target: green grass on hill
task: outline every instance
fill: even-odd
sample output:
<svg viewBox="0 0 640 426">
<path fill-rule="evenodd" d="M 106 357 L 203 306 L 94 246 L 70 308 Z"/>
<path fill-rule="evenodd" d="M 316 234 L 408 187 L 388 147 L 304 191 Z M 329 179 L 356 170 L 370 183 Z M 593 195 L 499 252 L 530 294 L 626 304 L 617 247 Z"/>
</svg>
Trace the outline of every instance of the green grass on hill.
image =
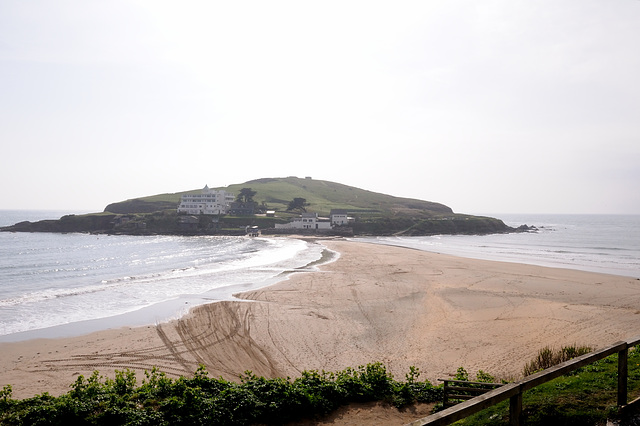
<svg viewBox="0 0 640 426">
<path fill-rule="evenodd" d="M 448 207 L 438 203 L 414 199 L 397 197 L 373 192 L 329 181 L 290 177 L 286 178 L 264 178 L 217 188 L 238 194 L 242 188 L 250 188 L 257 193 L 253 199 L 260 204 L 265 203 L 270 210 L 285 211 L 289 202 L 295 198 L 305 198 L 309 204 L 308 210 L 324 215 L 328 215 L 331 209 L 346 209 L 352 212 L 368 213 L 380 216 L 395 215 L 410 215 L 424 217 L 431 217 L 441 215 L 451 214 L 452 210 Z M 161 204 L 172 203 L 176 208 L 182 194 L 197 194 L 202 189 L 195 189 L 172 194 L 166 193 L 115 203 L 110 206 L 136 201 L 144 203 L 156 203 Z"/>
<path fill-rule="evenodd" d="M 367 209 L 385 214 L 398 212 L 404 210 L 427 210 L 436 213 L 452 213 L 451 209 L 441 204 L 426 201 L 397 197 L 373 192 L 329 181 L 289 177 L 287 178 L 269 178 L 253 180 L 242 184 L 228 186 L 231 191 L 238 191 L 244 187 L 250 187 L 257 192 L 255 199 L 259 202 L 265 201 L 269 205 L 277 206 L 279 210 L 285 210 L 288 202 L 297 197 L 305 198 L 309 204 L 309 209 L 327 215 L 332 208 L 338 208 L 350 210 Z"/>
</svg>

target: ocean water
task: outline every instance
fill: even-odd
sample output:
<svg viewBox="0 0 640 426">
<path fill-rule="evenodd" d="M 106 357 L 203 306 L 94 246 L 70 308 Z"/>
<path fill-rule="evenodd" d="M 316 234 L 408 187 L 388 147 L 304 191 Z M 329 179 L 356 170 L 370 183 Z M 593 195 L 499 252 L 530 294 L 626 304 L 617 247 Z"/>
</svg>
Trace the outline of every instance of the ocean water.
<svg viewBox="0 0 640 426">
<path fill-rule="evenodd" d="M 515 227 L 525 224 L 536 226 L 539 232 L 486 235 L 482 236 L 446 235 L 423 237 L 391 237 L 361 238 L 360 240 L 383 244 L 390 244 L 428 251 L 480 259 L 525 263 L 551 267 L 575 269 L 640 278 L 640 215 L 537 215 L 487 214 L 486 216 L 500 218 L 508 225 Z"/>
<path fill-rule="evenodd" d="M 232 299 L 234 293 L 268 285 L 283 279 L 286 271 L 305 266 L 322 258 L 323 245 L 294 239 L 276 238 L 150 236 L 115 236 L 80 234 L 17 233 L 0 232 L 0 341 L 13 341 L 33 338 L 75 335 L 105 328 L 151 324 L 183 316 L 191 307 L 212 301 Z M 578 215 L 511 215 L 491 214 L 513 227 L 525 224 L 538 226 L 539 232 L 472 236 L 397 237 L 355 238 L 360 241 L 394 245 L 473 258 L 535 264 L 545 266 L 578 269 L 640 278 L 640 216 Z M 65 214 L 82 212 L 0 210 L 0 227 L 24 220 L 56 219 Z"/>
<path fill-rule="evenodd" d="M 297 239 L 198 236 L 192 237 L 170 236 L 114 236 L 85 234 L 23 233 L 0 232 L 0 341 L 11 341 L 39 337 L 52 337 L 78 334 L 117 326 L 152 324 L 181 316 L 194 306 L 212 301 L 233 299 L 233 293 L 267 285 L 283 279 L 287 271 L 305 266 L 322 258 L 323 246 Z M 25 212 L 0 210 L 0 227 L 24 220 L 34 221 L 46 218 L 60 218 L 60 212 Z"/>
</svg>

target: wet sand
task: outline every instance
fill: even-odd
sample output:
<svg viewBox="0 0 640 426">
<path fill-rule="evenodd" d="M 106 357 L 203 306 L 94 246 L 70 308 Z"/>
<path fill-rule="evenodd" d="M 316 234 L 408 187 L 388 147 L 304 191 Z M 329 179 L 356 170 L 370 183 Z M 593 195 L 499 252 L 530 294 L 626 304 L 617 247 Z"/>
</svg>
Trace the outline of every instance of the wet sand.
<svg viewBox="0 0 640 426">
<path fill-rule="evenodd" d="M 155 366 L 172 377 L 192 373 L 203 363 L 211 376 L 235 380 L 246 369 L 267 377 L 282 376 L 297 377 L 304 369 L 333 371 L 377 361 L 383 362 L 397 378 L 403 378 L 411 366 L 419 367 L 423 378 L 433 381 L 453 375 L 461 365 L 473 374 L 479 369 L 502 378 L 519 378 L 523 367 L 542 347 L 575 344 L 602 347 L 640 334 L 640 279 L 563 269 L 469 259 L 403 248 L 337 240 L 320 242 L 341 254 L 337 261 L 321 266 L 319 272 L 302 272 L 270 287 L 238 295 L 243 301 L 224 301 L 198 307 L 182 319 L 154 326 L 112 329 L 72 338 L 41 339 L 0 344 L 0 386 L 11 383 L 15 397 L 22 398 L 46 392 L 56 395 L 66 392 L 80 374 L 87 376 L 95 370 L 106 376 L 113 376 L 114 369 L 135 369 L 141 382 L 144 370 Z"/>
</svg>

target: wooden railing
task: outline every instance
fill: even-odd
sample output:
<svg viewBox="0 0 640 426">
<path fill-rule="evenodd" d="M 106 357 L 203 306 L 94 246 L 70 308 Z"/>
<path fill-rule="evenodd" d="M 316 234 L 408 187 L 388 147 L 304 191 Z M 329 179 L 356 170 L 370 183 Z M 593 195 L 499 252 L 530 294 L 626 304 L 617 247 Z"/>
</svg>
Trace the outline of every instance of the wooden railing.
<svg viewBox="0 0 640 426">
<path fill-rule="evenodd" d="M 443 393 L 443 407 L 449 407 L 458 404 L 462 400 L 469 400 L 504 385 L 498 383 L 476 382 L 461 380 L 440 379 L 440 381 L 444 382 Z"/>
<path fill-rule="evenodd" d="M 522 398 L 523 392 L 582 367 L 617 353 L 618 361 L 617 404 L 620 407 L 626 406 L 628 400 L 627 387 L 627 374 L 628 352 L 629 348 L 640 344 L 640 336 L 633 339 L 616 343 L 611 346 L 575 358 L 527 377 L 520 381 L 507 384 L 427 417 L 420 419 L 408 424 L 407 426 L 442 426 L 447 425 L 508 399 L 510 400 L 509 418 L 512 426 L 522 426 Z"/>
</svg>

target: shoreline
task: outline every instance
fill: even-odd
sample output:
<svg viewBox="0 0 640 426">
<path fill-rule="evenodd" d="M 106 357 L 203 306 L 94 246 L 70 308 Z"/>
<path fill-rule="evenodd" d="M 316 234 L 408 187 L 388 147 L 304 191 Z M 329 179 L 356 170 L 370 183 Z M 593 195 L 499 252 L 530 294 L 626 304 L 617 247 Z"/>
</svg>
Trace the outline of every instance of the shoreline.
<svg viewBox="0 0 640 426">
<path fill-rule="evenodd" d="M 557 259 L 545 259 L 526 253 L 520 253 L 516 254 L 512 253 L 487 251 L 481 250 L 473 250 L 466 247 L 462 247 L 458 244 L 449 244 L 452 242 L 448 240 L 446 245 L 431 245 L 427 247 L 417 247 L 414 245 L 404 243 L 398 243 L 391 241 L 373 241 L 377 238 L 389 238 L 387 237 L 359 237 L 350 240 L 398 247 L 402 247 L 465 258 L 501 262 L 532 265 L 551 268 L 568 269 L 580 271 L 613 275 L 640 280 L 640 272 L 636 269 L 633 270 L 628 267 L 613 267 L 609 265 L 596 265 L 583 262 L 567 261 L 561 261 Z M 460 235 L 456 236 L 448 235 L 441 236 L 419 237 L 415 237 L 416 239 L 436 237 L 440 239 L 465 238 L 470 236 Z"/>
<path fill-rule="evenodd" d="M 310 274 L 294 274 L 270 286 L 233 295 L 239 299 L 210 303 L 192 308 L 187 315 L 170 322 L 139 327 L 123 327 L 72 337 L 0 343 L 3 356 L 0 366 L 0 386 L 11 384 L 18 399 L 47 391 L 54 395 L 64 393 L 80 374 L 87 376 L 95 369 L 112 378 L 114 369 L 135 369 L 141 381 L 143 370 L 156 366 L 170 376 L 191 375 L 201 362 L 211 374 L 233 380 L 246 370 L 268 377 L 296 377 L 304 370 L 335 371 L 371 362 L 382 361 L 396 377 L 403 377 L 411 365 L 419 368 L 423 379 L 447 378 L 461 365 L 473 374 L 479 369 L 503 378 L 514 377 L 541 347 L 576 343 L 600 347 L 637 334 L 640 329 L 640 282 L 633 278 L 541 266 L 463 258 L 408 248 L 344 240 L 322 240 L 325 248 L 340 253 L 333 262 L 324 263 Z"/>
<path fill-rule="evenodd" d="M 279 273 L 260 281 L 251 281 L 233 284 L 211 289 L 201 294 L 187 294 L 141 307 L 131 311 L 105 317 L 83 320 L 41 328 L 0 335 L 0 343 L 9 343 L 44 338 L 60 338 L 73 337 L 106 330 L 124 327 L 140 327 L 165 323 L 179 319 L 189 314 L 191 310 L 201 305 L 223 301 L 237 301 L 236 294 L 273 285 L 288 279 L 291 274 L 298 272 L 311 272 L 324 263 L 331 262 L 340 255 L 329 251 L 326 247 L 322 246 L 320 258 L 309 262 L 305 265 L 284 269 Z M 321 239 L 301 236 L 295 236 L 294 239 L 300 240 L 312 245 Z"/>
</svg>

